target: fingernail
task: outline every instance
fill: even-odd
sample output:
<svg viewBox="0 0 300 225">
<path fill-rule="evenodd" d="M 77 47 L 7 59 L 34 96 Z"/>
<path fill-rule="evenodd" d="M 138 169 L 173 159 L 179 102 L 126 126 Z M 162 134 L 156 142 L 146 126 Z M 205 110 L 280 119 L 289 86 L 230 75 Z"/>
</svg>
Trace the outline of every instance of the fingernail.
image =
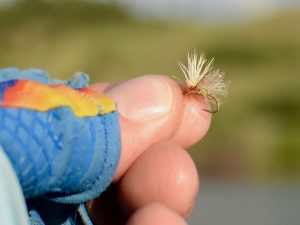
<svg viewBox="0 0 300 225">
<path fill-rule="evenodd" d="M 131 120 L 138 121 L 146 121 L 150 120 L 157 119 L 166 115 L 170 112 L 172 104 L 172 100 L 173 96 L 170 88 L 166 81 L 156 76 L 149 75 L 133 79 L 114 87 L 113 89 L 109 90 L 106 94 L 112 97 L 117 104 L 117 109 L 120 114 L 124 117 Z"/>
</svg>

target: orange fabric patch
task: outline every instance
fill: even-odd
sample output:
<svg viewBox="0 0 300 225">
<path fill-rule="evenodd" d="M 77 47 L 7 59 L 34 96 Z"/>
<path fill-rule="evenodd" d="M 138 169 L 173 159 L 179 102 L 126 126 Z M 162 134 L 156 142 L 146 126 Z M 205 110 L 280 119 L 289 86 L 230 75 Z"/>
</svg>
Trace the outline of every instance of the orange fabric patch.
<svg viewBox="0 0 300 225">
<path fill-rule="evenodd" d="M 25 108 L 31 109 L 39 111 L 45 111 L 59 107 L 65 106 L 71 108 L 78 117 L 95 116 L 99 114 L 106 114 L 111 112 L 116 109 L 115 104 L 108 96 L 101 95 L 94 91 L 87 89 L 75 90 L 69 87 L 61 85 L 49 85 L 49 86 L 41 84 L 40 83 L 28 80 L 18 80 L 14 86 L 6 88 L 3 97 L 0 107 Z"/>
</svg>

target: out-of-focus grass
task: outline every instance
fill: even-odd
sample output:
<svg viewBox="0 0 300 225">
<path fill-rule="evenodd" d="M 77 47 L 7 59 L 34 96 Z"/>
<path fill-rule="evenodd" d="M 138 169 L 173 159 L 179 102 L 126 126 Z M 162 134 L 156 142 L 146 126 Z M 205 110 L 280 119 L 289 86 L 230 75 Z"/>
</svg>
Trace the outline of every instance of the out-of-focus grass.
<svg viewBox="0 0 300 225">
<path fill-rule="evenodd" d="M 296 11 L 286 13 L 255 23 L 229 27 L 211 27 L 185 23 L 166 23 L 154 21 L 138 21 L 116 6 L 77 2 L 46 2 L 31 1 L 0 10 L 0 67 L 14 66 L 21 68 L 37 67 L 46 70 L 55 77 L 66 78 L 80 70 L 90 74 L 92 81 L 117 81 L 140 75 L 157 73 L 181 76 L 177 64 L 177 60 L 184 60 L 188 50 L 198 49 L 206 52 L 208 56 L 215 57 L 217 67 L 226 71 L 227 79 L 231 80 L 229 97 L 219 113 L 215 115 L 211 130 L 203 141 L 192 149 L 192 154 L 202 174 L 215 177 L 248 178 L 300 178 L 300 73 L 300 31 L 298 27 L 300 20 L 300 13 Z"/>
</svg>

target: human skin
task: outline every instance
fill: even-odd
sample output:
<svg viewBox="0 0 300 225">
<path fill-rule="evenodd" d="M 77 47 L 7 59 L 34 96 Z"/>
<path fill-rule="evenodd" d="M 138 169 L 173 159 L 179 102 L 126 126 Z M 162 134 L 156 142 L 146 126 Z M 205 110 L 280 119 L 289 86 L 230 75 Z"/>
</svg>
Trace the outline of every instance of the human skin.
<svg viewBox="0 0 300 225">
<path fill-rule="evenodd" d="M 166 76 L 158 75 L 146 75 L 121 83 L 115 84 L 99 83 L 89 87 L 94 90 L 109 95 L 116 101 L 119 114 L 122 146 L 120 160 L 113 181 L 112 187 L 98 198 L 87 203 L 87 209 L 92 219 L 95 224 L 125 224 L 129 225 L 148 224 L 181 225 L 186 224 L 185 220 L 191 213 L 199 188 L 199 179 L 196 168 L 186 149 L 201 140 L 209 129 L 212 115 L 202 109 L 210 109 L 208 104 L 202 96 L 183 96 L 179 86 L 175 81 Z"/>
</svg>

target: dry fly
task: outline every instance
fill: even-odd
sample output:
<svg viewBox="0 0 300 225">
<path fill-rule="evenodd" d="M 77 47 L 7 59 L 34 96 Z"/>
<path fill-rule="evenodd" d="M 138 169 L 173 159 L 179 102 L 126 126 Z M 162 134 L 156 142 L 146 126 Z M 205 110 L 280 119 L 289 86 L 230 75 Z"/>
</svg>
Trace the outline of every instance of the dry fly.
<svg viewBox="0 0 300 225">
<path fill-rule="evenodd" d="M 184 95 L 192 96 L 199 95 L 205 97 L 209 102 L 211 106 L 210 110 L 206 109 L 202 109 L 211 113 L 215 113 L 219 111 L 221 103 L 221 98 L 227 96 L 227 85 L 224 81 L 224 72 L 220 72 L 218 69 L 214 69 L 213 66 L 214 59 L 207 60 L 204 54 L 201 54 L 198 56 L 195 51 L 193 54 L 188 54 L 187 61 L 187 66 L 180 62 L 179 61 L 179 65 L 184 74 L 186 80 L 185 84 L 180 84 L 180 87 Z"/>
</svg>

